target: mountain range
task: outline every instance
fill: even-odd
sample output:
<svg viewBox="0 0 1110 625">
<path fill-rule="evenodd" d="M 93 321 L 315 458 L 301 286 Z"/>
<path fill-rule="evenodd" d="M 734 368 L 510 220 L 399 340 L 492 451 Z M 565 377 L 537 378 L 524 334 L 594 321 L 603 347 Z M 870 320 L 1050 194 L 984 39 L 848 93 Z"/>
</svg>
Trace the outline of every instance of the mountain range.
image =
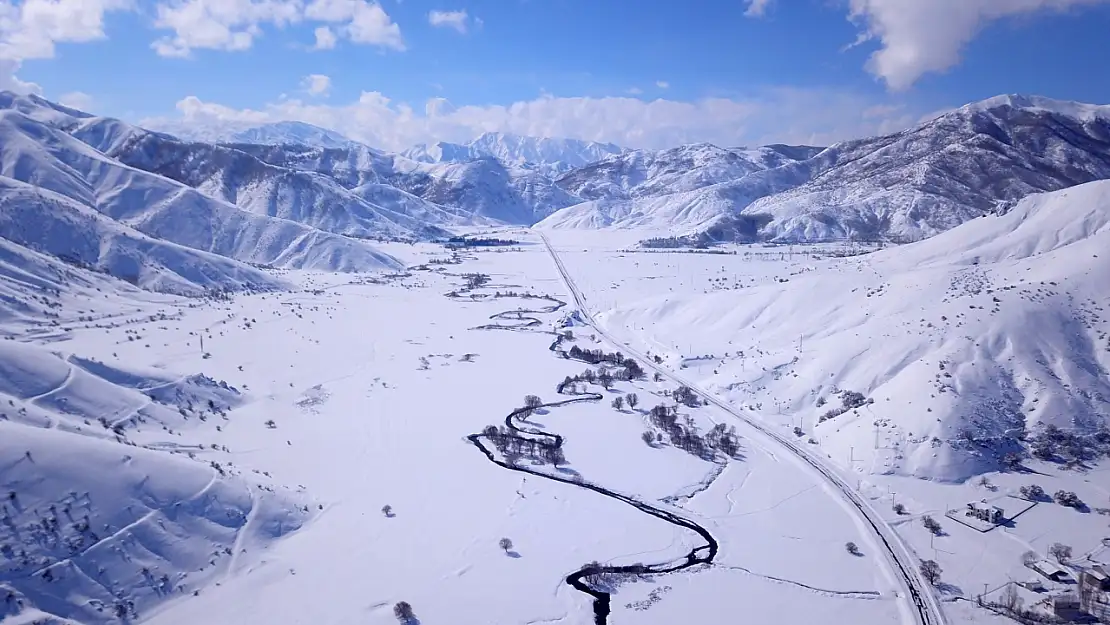
<svg viewBox="0 0 1110 625">
<path fill-rule="evenodd" d="M 808 241 L 852 238 L 914 240 L 929 237 L 966 221 L 1010 205 L 1029 194 L 1057 190 L 1085 182 L 1110 177 L 1110 107 L 1075 104 L 1034 97 L 1002 96 L 963 107 L 899 133 L 839 143 L 820 151 L 792 150 L 782 160 L 749 170 L 721 167 L 697 181 L 669 181 L 670 173 L 630 179 L 632 183 L 614 184 L 577 170 L 560 179 L 559 184 L 587 196 L 591 201 L 561 211 L 538 225 L 542 228 L 644 228 L 684 235 L 718 234 L 761 240 Z M 588 168 L 608 172 L 632 168 L 628 155 L 607 159 Z M 712 146 L 701 146 L 702 162 L 708 159 Z"/>
<path fill-rule="evenodd" d="M 1004 211 L 1026 196 L 1110 177 L 1110 108 L 1024 96 L 1001 96 L 959 108 L 898 133 L 843 142 L 827 147 L 773 145 L 751 148 L 722 148 L 705 142 L 661 150 L 632 150 L 605 143 L 487 133 L 468 143 L 421 145 L 397 154 L 364 145 L 331 131 L 299 122 L 214 128 L 178 126 L 172 135 L 77 111 L 40 98 L 3 92 L 0 101 L 0 236 L 30 250 L 63 257 L 151 288 L 188 292 L 273 285 L 274 280 L 249 265 L 351 272 L 402 266 L 372 245 L 374 240 L 428 240 L 452 235 L 457 228 L 508 224 L 550 229 L 637 229 L 649 236 L 698 241 L 807 241 L 857 239 L 903 241 L 927 238 L 982 215 Z"/>
</svg>

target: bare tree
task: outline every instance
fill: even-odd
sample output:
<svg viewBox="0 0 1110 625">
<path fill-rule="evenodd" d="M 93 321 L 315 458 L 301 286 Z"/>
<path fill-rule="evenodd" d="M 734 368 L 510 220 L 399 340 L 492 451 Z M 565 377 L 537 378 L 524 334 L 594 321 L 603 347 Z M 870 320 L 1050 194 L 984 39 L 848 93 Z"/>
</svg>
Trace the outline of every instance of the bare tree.
<svg viewBox="0 0 1110 625">
<path fill-rule="evenodd" d="M 634 410 L 638 402 L 638 397 L 636 393 L 629 393 L 626 398 L 626 401 L 630 409 Z"/>
<path fill-rule="evenodd" d="M 920 571 L 922 575 L 930 584 L 935 586 L 939 580 L 942 572 L 941 568 L 937 562 L 932 560 L 923 560 L 920 565 Z"/>
<path fill-rule="evenodd" d="M 410 604 L 405 601 L 400 601 L 394 605 L 394 611 L 395 617 L 403 624 L 411 623 L 415 618 L 413 610 Z"/>
<path fill-rule="evenodd" d="M 499 546 L 503 551 L 507 552 L 513 548 L 513 544 L 510 538 L 504 537 L 506 538 L 501 538 L 499 542 Z"/>
<path fill-rule="evenodd" d="M 1022 607 L 1023 601 L 1016 589 L 1015 585 L 1012 582 L 1007 584 L 1006 589 L 1002 592 L 1000 604 L 1003 610 L 1012 615 L 1019 613 Z"/>
<path fill-rule="evenodd" d="M 624 398 L 620 396 L 618 396 L 613 399 L 612 403 L 612 407 L 618 411 L 623 410 Z"/>
<path fill-rule="evenodd" d="M 891 507 L 896 514 L 901 515 L 905 514 L 905 506 L 901 503 L 896 503 Z"/>
<path fill-rule="evenodd" d="M 542 405 L 542 399 L 535 395 L 527 395 L 524 399 L 524 409 L 519 413 L 521 417 L 527 418 L 533 414 L 535 410 Z"/>
<path fill-rule="evenodd" d="M 597 376 L 597 380 L 600 385 L 608 391 L 612 386 L 613 380 L 611 373 L 610 375 L 607 371 L 603 371 Z"/>
<path fill-rule="evenodd" d="M 641 438 L 648 446 L 653 446 L 656 439 L 655 435 L 652 431 L 648 430 L 643 433 Z"/>
<path fill-rule="evenodd" d="M 857 545 L 854 542 L 848 541 L 845 546 L 849 554 L 856 556 L 860 556 L 861 554 Z"/>
<path fill-rule="evenodd" d="M 1070 546 L 1060 543 L 1054 543 L 1049 549 L 1049 554 L 1062 564 L 1070 560 L 1072 556 L 1072 549 Z"/>
<path fill-rule="evenodd" d="M 393 517 L 394 515 L 391 506 L 387 504 L 380 509 L 384 516 L 389 517 Z"/>
<path fill-rule="evenodd" d="M 1037 562 L 1041 558 L 1037 552 L 1031 550 L 1023 553 L 1021 558 L 1023 565 L 1027 567 Z"/>
<path fill-rule="evenodd" d="M 939 535 L 941 531 L 941 525 L 934 519 L 930 516 L 927 515 L 923 517 L 922 521 L 925 528 L 935 535 Z"/>
</svg>

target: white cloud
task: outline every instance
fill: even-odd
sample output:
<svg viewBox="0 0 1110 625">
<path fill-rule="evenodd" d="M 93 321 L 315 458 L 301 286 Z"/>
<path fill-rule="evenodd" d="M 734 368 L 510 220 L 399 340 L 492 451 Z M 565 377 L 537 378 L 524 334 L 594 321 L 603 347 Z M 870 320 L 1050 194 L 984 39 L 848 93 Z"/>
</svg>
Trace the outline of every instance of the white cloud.
<svg viewBox="0 0 1110 625">
<path fill-rule="evenodd" d="M 337 45 L 337 37 L 330 27 L 326 26 L 321 26 L 316 28 L 314 32 L 315 38 L 315 42 L 313 49 L 319 50 L 332 49 Z"/>
<path fill-rule="evenodd" d="M 258 110 L 232 108 L 190 96 L 177 103 L 181 118 L 142 120 L 152 127 L 172 121 L 215 127 L 292 120 L 301 121 L 332 129 L 376 147 L 397 151 L 418 143 L 467 141 L 486 131 L 613 142 L 632 147 L 659 148 L 703 140 L 726 146 L 749 145 L 779 142 L 822 145 L 836 140 L 898 130 L 915 123 L 922 112 L 880 107 L 892 103 L 843 92 L 778 88 L 741 99 L 712 98 L 693 102 L 658 99 L 649 101 L 628 97 L 544 97 L 503 106 L 455 106 L 443 98 L 434 98 L 419 107 L 393 101 L 378 92 L 363 92 L 357 101 L 336 106 L 291 99 L 278 100 Z"/>
<path fill-rule="evenodd" d="M 643 93 L 643 90 L 637 87 L 631 87 L 626 90 L 626 93 L 633 95 L 639 95 Z"/>
<path fill-rule="evenodd" d="M 669 89 L 670 85 L 669 82 L 665 81 L 658 81 L 655 83 L 658 88 L 663 89 Z"/>
<path fill-rule="evenodd" d="M 405 48 L 399 27 L 378 3 L 368 0 L 312 0 L 306 5 L 304 0 L 165 0 L 156 4 L 156 27 L 173 33 L 157 40 L 151 45 L 161 56 L 189 56 L 194 49 L 210 49 L 232 51 L 249 49 L 266 24 L 281 27 L 306 20 L 325 23 L 314 30 L 314 49 L 333 49 L 342 34 L 354 42 L 401 50 Z"/>
<path fill-rule="evenodd" d="M 42 91 L 40 86 L 34 83 L 20 80 L 15 74 L 19 69 L 21 65 L 20 60 L 0 58 L 0 91 L 12 91 L 18 94 L 24 95 L 29 94 L 41 94 Z"/>
<path fill-rule="evenodd" d="M 77 91 L 67 93 L 59 97 L 58 100 L 62 105 L 84 112 L 90 112 L 94 104 L 94 100 L 92 96 L 84 92 Z"/>
<path fill-rule="evenodd" d="M 390 17 L 378 3 L 360 2 L 356 11 L 347 29 L 348 35 L 352 42 L 370 44 L 401 51 L 405 50 L 405 45 L 398 25 L 392 21 Z"/>
<path fill-rule="evenodd" d="M 268 23 L 280 26 L 299 21 L 301 17 L 300 0 L 173 0 L 156 4 L 155 27 L 172 30 L 174 34 L 156 40 L 151 46 L 160 56 L 187 57 L 195 49 L 210 49 L 232 51 L 244 50 L 252 47 L 254 38 L 261 34 L 261 26 Z"/>
<path fill-rule="evenodd" d="M 0 59 L 18 60 L 52 58 L 55 54 L 55 43 L 79 43 L 103 39 L 105 35 L 103 26 L 105 14 L 112 11 L 128 10 L 134 7 L 132 0 L 27 0 L 16 6 L 8 0 L 0 0 Z"/>
<path fill-rule="evenodd" d="M 331 86 L 331 79 L 329 76 L 320 74 L 310 74 L 303 79 L 301 85 L 302 89 L 312 96 L 326 96 L 330 90 Z"/>
<path fill-rule="evenodd" d="M 746 16 L 751 17 L 761 17 L 765 15 L 768 7 L 771 3 L 771 0 L 748 0 L 748 7 L 745 13 Z"/>
<path fill-rule="evenodd" d="M 906 89 L 924 74 L 944 71 L 959 63 L 962 50 L 987 23 L 1008 17 L 1042 11 L 1060 11 L 1075 7 L 1105 4 L 1110 0 L 850 0 L 850 18 L 863 26 L 861 37 L 880 40 L 881 47 L 869 60 L 867 69 L 885 81 L 890 88 L 897 90 Z"/>
<path fill-rule="evenodd" d="M 452 28 L 461 33 L 465 34 L 468 29 L 468 15 L 466 10 L 449 11 L 431 10 L 428 15 L 428 19 L 430 24 L 435 27 L 439 27 Z"/>
<path fill-rule="evenodd" d="M 338 32 L 356 43 L 364 43 L 397 50 L 405 50 L 405 44 L 399 27 L 378 3 L 368 0 L 312 0 L 305 8 L 304 14 L 307 19 L 324 22 L 341 23 Z M 325 47 L 320 45 L 321 39 L 317 31 L 317 47 Z M 326 47 L 334 47 L 335 40 L 330 40 L 331 45 Z M 329 41 L 326 34 L 324 41 Z M 336 34 L 329 31 L 329 35 Z"/>
</svg>

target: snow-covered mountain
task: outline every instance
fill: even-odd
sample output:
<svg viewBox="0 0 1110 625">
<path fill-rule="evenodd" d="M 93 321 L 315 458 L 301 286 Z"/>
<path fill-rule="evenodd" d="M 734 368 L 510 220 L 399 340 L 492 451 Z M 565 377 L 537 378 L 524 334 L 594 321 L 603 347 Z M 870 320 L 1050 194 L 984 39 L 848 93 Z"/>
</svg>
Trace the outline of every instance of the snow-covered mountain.
<svg viewBox="0 0 1110 625">
<path fill-rule="evenodd" d="M 199 124 L 184 122 L 154 121 L 147 125 L 150 129 L 173 135 L 184 141 L 219 144 L 224 143 L 250 143 L 272 145 L 304 145 L 323 148 L 340 148 L 352 145 L 354 141 L 337 132 L 307 123 L 294 121 L 284 121 L 257 125 L 243 124 Z"/>
<path fill-rule="evenodd" d="M 645 349 L 717 354 L 703 366 L 687 368 L 688 375 L 744 406 L 762 403 L 765 415 L 803 426 L 833 457 L 854 458 L 865 471 L 958 481 L 989 471 L 1001 470 L 1006 453 L 1020 453 L 1050 425 L 1088 438 L 1110 429 L 1110 348 L 1107 344 L 1106 285 L 1110 283 L 1110 179 L 1024 198 L 1005 214 L 987 214 L 922 241 L 848 259 L 809 257 L 798 263 L 768 262 L 765 276 L 737 289 L 705 293 L 700 279 L 695 293 L 662 288 L 637 300 L 626 293 L 607 296 L 617 302 L 599 317 L 607 327 L 635 338 Z M 875 404 L 836 413 L 844 389 L 860 393 Z M 601 271 L 596 289 L 607 290 L 613 278 Z M 739 357 L 721 358 L 727 348 Z"/>
<path fill-rule="evenodd" d="M 449 211 L 398 191 L 376 192 L 374 188 L 348 189 L 328 177 L 309 172 L 275 166 L 233 146 L 182 142 L 162 134 L 131 131 L 124 141 L 104 140 L 115 134 L 86 126 L 74 135 L 87 140 L 93 137 L 101 141 L 94 145 L 125 164 L 170 178 L 256 214 L 277 217 L 305 224 L 324 231 L 361 238 L 431 238 L 448 234 L 440 226 L 470 224 L 469 215 Z"/>
<path fill-rule="evenodd" d="M 566 175 L 559 183 L 581 195 L 593 195 L 599 199 L 562 210 L 539 225 L 548 228 L 637 227 L 682 234 L 700 232 L 717 225 L 716 232 L 734 232 L 736 220 L 760 223 L 755 238 L 804 241 L 852 238 L 910 240 L 926 238 L 1036 192 L 1055 190 L 1094 180 L 1110 178 L 1110 108 L 1019 96 L 1003 96 L 969 105 L 897 134 L 840 143 L 811 156 L 744 173 L 744 166 L 699 168 L 686 175 L 678 165 L 624 170 L 606 161 L 592 167 L 600 173 L 593 177 L 580 170 Z"/>
<path fill-rule="evenodd" d="M 610 157 L 567 173 L 558 179 L 558 185 L 571 193 L 588 200 L 612 200 L 659 196 L 690 191 L 741 178 L 748 174 L 807 159 L 820 152 L 820 148 L 784 146 L 773 146 L 751 149 L 724 149 L 705 142 L 660 151 L 638 150 Z"/>
<path fill-rule="evenodd" d="M 2 93 L 0 100 L 0 201 L 5 208 L 0 235 L 20 246 L 66 258 L 154 288 L 182 291 L 273 285 L 274 280 L 240 263 L 244 262 L 281 267 L 352 271 L 399 267 L 398 261 L 360 241 L 337 235 L 292 220 L 251 212 L 165 177 L 127 165 L 108 153 L 126 151 L 126 147 L 150 142 L 172 146 L 172 138 L 144 131 L 115 120 L 93 117 L 35 98 Z"/>
<path fill-rule="evenodd" d="M 386 153 L 360 145 L 339 149 L 324 149 L 289 146 L 254 146 L 236 144 L 235 148 L 276 166 L 322 175 L 351 190 L 370 190 L 382 193 L 403 194 L 408 198 L 419 198 L 455 215 L 459 220 L 474 225 L 497 223 L 531 225 L 559 209 L 579 203 L 581 199 L 564 191 L 549 177 L 535 170 L 511 165 L 489 156 L 461 162 L 421 163 L 400 155 Z M 445 226 L 456 225 L 456 221 L 443 220 Z"/>
<path fill-rule="evenodd" d="M 532 169 L 547 175 L 554 175 L 593 163 L 611 156 L 623 154 L 626 150 L 614 144 L 561 138 L 542 138 L 495 132 L 488 132 L 471 141 L 464 144 L 441 142 L 429 145 L 421 144 L 401 152 L 404 157 L 423 163 L 458 163 L 492 157 L 507 165 Z"/>
</svg>

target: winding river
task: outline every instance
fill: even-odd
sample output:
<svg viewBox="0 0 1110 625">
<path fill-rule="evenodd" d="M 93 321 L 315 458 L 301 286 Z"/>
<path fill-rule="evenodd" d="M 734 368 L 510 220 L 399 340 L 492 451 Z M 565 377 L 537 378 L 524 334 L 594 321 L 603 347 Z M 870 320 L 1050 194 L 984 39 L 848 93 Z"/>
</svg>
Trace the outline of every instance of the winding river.
<svg viewBox="0 0 1110 625">
<path fill-rule="evenodd" d="M 612 584 L 601 580 L 614 580 L 634 576 L 672 573 L 712 563 L 718 551 L 718 543 L 708 530 L 694 522 L 670 511 L 590 482 L 582 478 L 548 473 L 525 465 L 507 462 L 501 458 L 485 434 L 479 433 L 467 437 L 491 462 L 505 469 L 528 474 L 592 491 L 631 506 L 644 513 L 698 534 L 704 542 L 680 558 L 669 562 L 653 564 L 635 564 L 619 566 L 588 565 L 568 575 L 565 579 L 567 584 L 593 598 L 594 621 L 596 625 L 606 625 L 611 609 Z M 556 336 L 548 349 L 560 358 L 593 364 L 573 357 L 560 347 L 565 338 L 558 333 L 536 329 L 544 324 L 540 319 L 530 315 L 549 314 L 562 309 L 566 303 L 552 296 L 532 296 L 552 303 L 539 309 L 519 308 L 498 313 L 490 317 L 492 323 L 472 328 L 478 330 L 503 330 L 536 332 Z M 594 392 L 580 393 L 559 386 L 559 393 L 574 396 L 564 400 L 542 404 L 532 408 L 520 408 L 509 413 L 504 419 L 504 424 L 513 435 L 525 439 L 543 439 L 561 448 L 563 437 L 517 420 L 538 408 L 553 409 L 575 403 L 601 401 L 605 396 Z M 462 300 L 460 293 L 475 290 L 466 288 L 451 296 Z M 468 301 L 485 301 L 493 297 L 472 298 Z"/>
</svg>

